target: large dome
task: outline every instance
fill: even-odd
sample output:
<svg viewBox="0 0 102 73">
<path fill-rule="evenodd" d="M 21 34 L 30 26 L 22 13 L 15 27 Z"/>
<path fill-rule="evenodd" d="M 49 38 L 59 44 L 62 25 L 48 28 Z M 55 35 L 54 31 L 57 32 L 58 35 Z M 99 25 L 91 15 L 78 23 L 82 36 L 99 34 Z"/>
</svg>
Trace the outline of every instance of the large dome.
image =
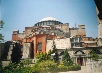
<svg viewBox="0 0 102 73">
<path fill-rule="evenodd" d="M 51 17 L 47 17 L 42 19 L 37 23 L 36 22 L 35 26 L 39 26 L 48 25 L 54 25 L 63 24 L 63 23 L 59 21 L 55 18 Z"/>
<path fill-rule="evenodd" d="M 55 18 L 51 17 L 47 17 L 42 19 L 38 22 L 46 21 L 50 21 L 48 20 L 53 21 L 59 21 Z"/>
</svg>

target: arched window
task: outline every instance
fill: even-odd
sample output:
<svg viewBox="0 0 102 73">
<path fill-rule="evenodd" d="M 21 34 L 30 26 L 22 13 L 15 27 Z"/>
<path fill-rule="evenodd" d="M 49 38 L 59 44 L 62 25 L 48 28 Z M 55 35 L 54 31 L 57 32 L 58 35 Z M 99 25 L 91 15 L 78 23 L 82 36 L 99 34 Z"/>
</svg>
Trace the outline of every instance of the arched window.
<svg viewBox="0 0 102 73">
<path fill-rule="evenodd" d="M 38 44 L 38 50 L 42 50 L 42 43 L 40 41 Z"/>
<path fill-rule="evenodd" d="M 80 55 L 85 54 L 83 51 L 79 50 L 78 50 L 73 54 Z"/>
</svg>

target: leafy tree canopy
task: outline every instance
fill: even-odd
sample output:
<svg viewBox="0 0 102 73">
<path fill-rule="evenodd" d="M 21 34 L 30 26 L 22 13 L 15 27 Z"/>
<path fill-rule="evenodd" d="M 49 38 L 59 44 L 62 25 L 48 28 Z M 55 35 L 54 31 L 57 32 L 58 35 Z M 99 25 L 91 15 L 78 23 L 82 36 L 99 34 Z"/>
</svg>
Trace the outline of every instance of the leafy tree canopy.
<svg viewBox="0 0 102 73">
<path fill-rule="evenodd" d="M 21 49 L 21 45 L 19 43 L 15 43 L 15 46 L 14 44 L 11 56 L 12 63 L 19 63 L 20 61 L 21 56 L 22 57 Z"/>
<path fill-rule="evenodd" d="M 45 61 L 46 60 L 50 60 L 50 55 L 49 55 L 46 53 L 38 53 L 36 56 L 37 59 L 39 59 L 38 62 Z"/>
<path fill-rule="evenodd" d="M 53 48 L 52 53 L 55 53 L 54 57 L 53 57 L 55 62 L 58 63 L 59 59 L 59 56 L 56 46 L 54 39 L 53 41 L 52 50 Z"/>
<path fill-rule="evenodd" d="M 0 30 L 1 30 L 2 27 L 3 29 L 4 21 L 3 20 L 0 20 Z M 0 41 L 1 42 L 4 40 L 2 35 L 0 31 Z"/>
<path fill-rule="evenodd" d="M 93 49 L 90 53 L 91 58 L 94 60 L 98 60 L 99 57 Z"/>
<path fill-rule="evenodd" d="M 4 22 L 3 20 L 0 20 L 0 28 L 3 28 Z"/>
</svg>

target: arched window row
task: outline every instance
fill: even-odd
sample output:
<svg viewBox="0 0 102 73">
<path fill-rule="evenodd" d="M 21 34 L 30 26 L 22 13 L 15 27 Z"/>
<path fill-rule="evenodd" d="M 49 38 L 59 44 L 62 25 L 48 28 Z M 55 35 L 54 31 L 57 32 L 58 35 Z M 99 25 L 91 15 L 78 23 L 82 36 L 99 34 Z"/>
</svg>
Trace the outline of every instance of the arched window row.
<svg viewBox="0 0 102 73">
<path fill-rule="evenodd" d="M 44 22 L 39 22 L 35 24 L 35 26 L 39 26 L 48 25 L 54 25 L 63 24 L 63 23 L 56 21 L 42 21 Z"/>
</svg>

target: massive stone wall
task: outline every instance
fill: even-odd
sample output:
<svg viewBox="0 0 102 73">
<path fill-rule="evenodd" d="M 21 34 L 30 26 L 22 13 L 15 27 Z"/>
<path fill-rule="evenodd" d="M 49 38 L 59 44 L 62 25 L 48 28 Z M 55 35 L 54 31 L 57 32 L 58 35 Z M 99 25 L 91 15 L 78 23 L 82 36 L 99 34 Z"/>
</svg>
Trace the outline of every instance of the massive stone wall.
<svg viewBox="0 0 102 73">
<path fill-rule="evenodd" d="M 88 73 L 102 73 L 102 60 L 98 60 L 100 61 L 92 61 L 86 62 L 87 72 Z"/>
<path fill-rule="evenodd" d="M 25 37 L 30 35 L 31 33 L 31 31 L 33 27 L 25 27 L 25 31 L 22 32 L 24 33 L 17 33 L 17 35 L 20 39 L 24 39 Z M 14 36 L 15 36 L 15 35 L 14 34 Z M 13 38 L 14 38 L 14 37 L 13 36 Z"/>
<path fill-rule="evenodd" d="M 22 58 L 30 58 L 31 48 L 31 43 L 24 43 L 23 50 L 23 54 Z"/>
<path fill-rule="evenodd" d="M 54 41 L 56 45 L 56 48 L 59 49 L 67 49 L 65 48 L 69 49 L 71 46 L 70 42 L 70 38 L 67 38 L 63 39 L 55 39 Z M 53 42 L 53 40 L 47 40 L 46 51 L 47 52 L 50 50 L 52 50 Z"/>
<path fill-rule="evenodd" d="M 25 35 L 28 36 L 30 35 L 33 27 L 25 27 Z"/>
<path fill-rule="evenodd" d="M 62 25 L 61 30 L 63 30 L 63 32 L 69 32 L 69 24 L 63 24 L 63 27 Z"/>
<path fill-rule="evenodd" d="M 78 35 L 78 30 L 73 28 L 74 29 L 70 29 L 70 36 L 74 36 Z"/>
<path fill-rule="evenodd" d="M 76 27 L 70 28 L 69 32 L 70 30 L 70 36 L 76 36 L 77 35 L 86 36 L 86 34 L 85 25 L 78 25 L 79 27 L 78 28 Z"/>
<path fill-rule="evenodd" d="M 21 39 L 25 39 L 23 38 L 26 37 L 25 33 L 19 33 L 18 35 Z"/>
<path fill-rule="evenodd" d="M 82 35 L 86 36 L 86 32 L 85 29 L 80 28 L 79 30 L 78 28 L 78 35 Z"/>
<path fill-rule="evenodd" d="M 69 32 L 69 23 L 64 24 L 54 25 L 54 27 L 59 29 L 66 33 L 67 32 Z"/>
</svg>

